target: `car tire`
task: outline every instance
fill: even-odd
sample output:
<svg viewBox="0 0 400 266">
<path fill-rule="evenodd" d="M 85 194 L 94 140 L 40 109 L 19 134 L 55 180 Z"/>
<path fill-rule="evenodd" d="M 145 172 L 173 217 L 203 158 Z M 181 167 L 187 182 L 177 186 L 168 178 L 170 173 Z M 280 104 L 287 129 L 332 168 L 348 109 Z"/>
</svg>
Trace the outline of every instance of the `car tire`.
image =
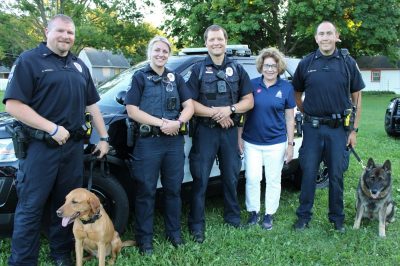
<svg viewBox="0 0 400 266">
<path fill-rule="evenodd" d="M 317 173 L 316 184 L 316 189 L 320 189 L 328 187 L 329 183 L 329 179 L 328 170 L 324 162 L 321 162 Z M 299 190 L 301 189 L 302 173 L 300 166 L 299 165 L 293 175 L 293 185 L 295 189 Z"/>
<path fill-rule="evenodd" d="M 103 177 L 101 173 L 97 171 L 93 171 L 93 182 L 91 190 L 100 200 L 101 203 L 112 221 L 114 225 L 115 230 L 120 234 L 124 232 L 127 226 L 129 215 L 129 202 L 128 198 L 124 189 L 114 176 L 110 175 Z M 88 172 L 84 174 L 88 176 Z"/>
<path fill-rule="evenodd" d="M 329 180 L 328 169 L 324 162 L 322 161 L 320 164 L 317 175 L 316 182 L 316 186 L 319 190 L 320 189 L 328 187 L 329 183 Z"/>
</svg>

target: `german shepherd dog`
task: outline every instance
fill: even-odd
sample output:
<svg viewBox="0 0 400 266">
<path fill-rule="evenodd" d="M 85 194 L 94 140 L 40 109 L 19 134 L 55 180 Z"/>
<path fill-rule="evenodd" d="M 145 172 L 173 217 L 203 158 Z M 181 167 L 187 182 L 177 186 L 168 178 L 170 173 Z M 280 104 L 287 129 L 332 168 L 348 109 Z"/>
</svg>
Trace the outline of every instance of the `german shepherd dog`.
<svg viewBox="0 0 400 266">
<path fill-rule="evenodd" d="M 362 218 L 378 219 L 379 223 L 379 237 L 386 237 L 385 229 L 388 222 L 394 222 L 395 204 L 392 198 L 391 162 L 387 159 L 382 166 L 375 163 L 372 158 L 369 158 L 367 166 L 360 179 L 357 191 L 356 214 L 355 220 L 353 228 L 355 229 L 359 229 Z"/>
</svg>

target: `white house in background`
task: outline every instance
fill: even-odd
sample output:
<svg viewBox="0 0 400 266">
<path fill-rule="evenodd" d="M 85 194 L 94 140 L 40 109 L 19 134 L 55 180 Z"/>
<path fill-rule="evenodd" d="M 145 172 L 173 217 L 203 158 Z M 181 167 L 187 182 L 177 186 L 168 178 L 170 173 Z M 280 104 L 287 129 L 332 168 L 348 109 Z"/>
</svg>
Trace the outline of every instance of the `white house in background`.
<svg viewBox="0 0 400 266">
<path fill-rule="evenodd" d="M 362 76 L 366 86 L 364 90 L 369 91 L 393 91 L 397 94 L 400 94 L 400 60 L 396 64 L 392 64 L 387 57 L 383 56 L 361 56 L 356 60 L 359 67 L 361 71 Z"/>
<path fill-rule="evenodd" d="M 110 51 L 106 50 L 98 50 L 94 48 L 87 47 L 82 50 L 81 51 L 78 56 L 86 64 L 89 69 L 92 76 L 93 80 L 96 85 L 109 78 L 117 74 L 130 67 L 128 60 L 121 54 L 114 54 Z"/>
<path fill-rule="evenodd" d="M 4 66 L 0 66 L 0 90 L 5 90 L 7 85 L 9 73 L 10 73 L 10 69 L 9 68 Z"/>
</svg>

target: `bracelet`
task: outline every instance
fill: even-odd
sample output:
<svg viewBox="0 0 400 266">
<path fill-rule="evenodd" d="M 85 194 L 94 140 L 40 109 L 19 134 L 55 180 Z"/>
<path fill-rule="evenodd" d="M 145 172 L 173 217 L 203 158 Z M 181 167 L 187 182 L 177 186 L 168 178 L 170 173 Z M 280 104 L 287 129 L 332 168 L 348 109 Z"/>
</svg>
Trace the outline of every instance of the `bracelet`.
<svg viewBox="0 0 400 266">
<path fill-rule="evenodd" d="M 179 123 L 179 127 L 181 127 L 183 123 L 183 121 L 179 119 L 177 120 Z"/>
<path fill-rule="evenodd" d="M 53 136 L 58 132 L 58 130 L 59 126 L 57 124 L 56 127 L 54 131 L 50 134 L 48 135 Z"/>
</svg>

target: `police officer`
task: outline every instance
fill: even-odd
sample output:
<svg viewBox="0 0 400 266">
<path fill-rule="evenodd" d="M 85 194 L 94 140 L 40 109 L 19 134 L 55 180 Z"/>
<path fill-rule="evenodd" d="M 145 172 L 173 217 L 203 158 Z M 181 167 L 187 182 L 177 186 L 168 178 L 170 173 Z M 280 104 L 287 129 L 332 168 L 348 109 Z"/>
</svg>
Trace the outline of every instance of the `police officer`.
<svg viewBox="0 0 400 266">
<path fill-rule="evenodd" d="M 15 214 L 14 227 L 9 265 L 37 265 L 38 261 L 41 219 L 46 201 L 50 201 L 50 220 L 49 235 L 50 255 L 56 265 L 72 265 L 70 254 L 73 242 L 72 227 L 62 228 L 61 221 L 56 215 L 56 210 L 63 204 L 65 197 L 70 191 L 83 185 L 83 140 L 77 132 L 85 122 L 85 111 L 89 111 L 92 115 L 94 124 L 102 139 L 96 147 L 100 158 L 108 152 L 107 133 L 102 117 L 96 103 L 99 98 L 88 69 L 83 62 L 70 52 L 75 39 L 75 26 L 70 17 L 63 15 L 57 15 L 50 20 L 46 29 L 47 42 L 42 43 L 35 49 L 22 53 L 13 67 L 3 101 L 6 106 L 6 111 L 19 120 L 27 131 L 31 138 L 25 158 L 20 159 L 16 182 L 16 186 L 18 197 L 18 203 Z M 45 140 L 36 138 L 39 136 L 52 136 Z"/>
<path fill-rule="evenodd" d="M 144 255 L 150 255 L 153 251 L 152 241 L 153 235 L 154 205 L 158 179 L 161 173 L 161 183 L 163 187 L 164 205 L 164 216 L 166 236 L 175 248 L 183 243 L 180 224 L 181 210 L 181 201 L 180 194 L 184 173 L 184 137 L 179 133 L 180 129 L 193 116 L 193 104 L 190 94 L 182 77 L 165 67 L 171 52 L 171 45 L 165 37 L 156 36 L 148 44 L 148 58 L 150 62 L 144 69 L 137 72 L 133 75 L 131 87 L 127 94 L 125 102 L 129 117 L 136 121 L 139 126 L 139 137 L 136 142 L 133 153 L 133 172 L 136 182 L 135 217 L 135 234 L 140 253 Z"/>
<path fill-rule="evenodd" d="M 318 45 L 319 49 L 305 57 L 299 64 L 293 79 L 293 84 L 295 91 L 295 97 L 298 108 L 304 113 L 304 120 L 303 129 L 304 135 L 302 145 L 299 152 L 299 157 L 303 175 L 299 200 L 300 204 L 296 212 L 298 218 L 294 225 L 295 230 L 304 230 L 311 219 L 316 185 L 317 170 L 321 161 L 324 160 L 328 167 L 329 183 L 329 220 L 337 231 L 344 232 L 343 187 L 343 174 L 346 163 L 346 145 L 355 146 L 361 109 L 361 91 L 365 86 L 355 60 L 341 50 L 336 49 L 336 42 L 340 41 L 338 33 L 334 24 L 328 21 L 324 21 L 318 25 L 315 34 L 315 40 Z M 349 122 L 349 116 L 352 110 L 352 106 L 356 106 L 357 111 L 354 121 L 354 128 L 345 124 Z M 303 92 L 305 97 L 303 102 Z"/>
<path fill-rule="evenodd" d="M 208 50 L 208 56 L 201 62 L 194 66 L 187 84 L 193 93 L 195 112 L 197 124 L 193 137 L 193 143 L 190 153 L 190 169 L 193 179 L 191 204 L 188 222 L 190 231 L 195 242 L 202 243 L 205 238 L 204 234 L 205 226 L 205 196 L 210 172 L 216 156 L 218 157 L 223 185 L 224 199 L 224 219 L 227 224 L 236 227 L 240 226 L 240 211 L 237 196 L 237 186 L 241 165 L 240 153 L 238 147 L 238 135 L 236 114 L 245 112 L 252 108 L 254 103 L 252 92 L 252 86 L 248 75 L 242 66 L 225 56 L 225 51 L 228 37 L 225 29 L 217 25 L 212 25 L 206 29 L 204 36 L 205 44 Z"/>
</svg>

